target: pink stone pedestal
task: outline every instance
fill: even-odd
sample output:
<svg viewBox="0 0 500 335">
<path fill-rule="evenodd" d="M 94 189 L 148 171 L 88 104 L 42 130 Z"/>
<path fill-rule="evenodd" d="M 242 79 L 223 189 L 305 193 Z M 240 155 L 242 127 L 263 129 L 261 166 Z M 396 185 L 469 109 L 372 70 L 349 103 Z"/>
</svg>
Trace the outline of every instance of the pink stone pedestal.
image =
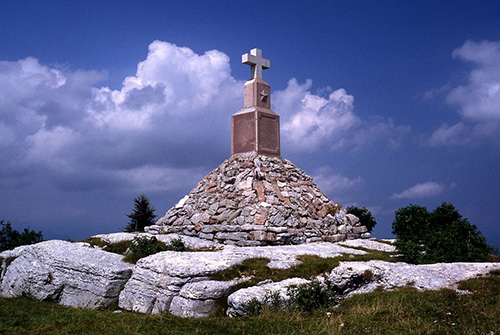
<svg viewBox="0 0 500 335">
<path fill-rule="evenodd" d="M 270 86 L 261 79 L 255 78 L 245 83 L 244 90 L 244 108 L 232 116 L 232 129 L 231 154 L 254 152 L 265 155 L 276 156 L 280 156 L 280 143 L 279 116 L 270 109 Z"/>
</svg>

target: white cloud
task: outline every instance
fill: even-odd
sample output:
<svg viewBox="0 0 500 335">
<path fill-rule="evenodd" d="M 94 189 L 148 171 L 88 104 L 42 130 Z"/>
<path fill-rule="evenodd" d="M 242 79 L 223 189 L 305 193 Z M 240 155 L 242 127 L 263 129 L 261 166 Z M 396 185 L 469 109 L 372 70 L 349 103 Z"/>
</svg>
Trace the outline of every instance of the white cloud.
<svg viewBox="0 0 500 335">
<path fill-rule="evenodd" d="M 289 81 L 287 89 L 283 92 L 277 92 L 275 96 L 275 103 L 278 113 L 284 116 L 281 127 L 284 140 L 295 148 L 303 150 L 314 150 L 325 144 L 330 146 L 334 145 L 335 140 L 341 140 L 343 135 L 352 128 L 359 122 L 359 118 L 353 113 L 353 107 L 354 98 L 346 93 L 345 89 L 339 89 L 333 92 L 326 98 L 312 94 L 308 90 L 311 85 L 311 81 L 307 81 L 304 85 L 299 85 L 295 79 Z M 289 114 L 285 111 L 297 111 Z"/>
<path fill-rule="evenodd" d="M 430 181 L 429 182 L 419 183 L 399 193 L 394 194 L 389 198 L 394 199 L 404 199 L 421 198 L 425 198 L 437 196 L 444 192 L 446 187 L 442 184 Z"/>
<path fill-rule="evenodd" d="M 359 186 L 362 182 L 362 178 L 359 176 L 355 178 L 350 178 L 334 172 L 330 167 L 322 167 L 314 172 L 313 178 L 316 183 L 321 190 L 326 193 L 333 194 L 337 194 L 338 190 L 343 190 Z"/>
<path fill-rule="evenodd" d="M 34 58 L 0 62 L 0 134 L 3 140 L 0 146 L 0 178 L 12 185 L 43 185 L 71 191 L 98 189 L 111 192 L 123 190 L 133 193 L 132 189 L 154 192 L 176 192 L 184 188 L 187 192 L 208 171 L 230 155 L 230 116 L 242 107 L 243 95 L 243 82 L 231 77 L 229 57 L 216 49 L 198 55 L 190 49 L 159 41 L 153 41 L 143 62 L 139 62 L 135 75 L 126 77 L 120 89 L 114 90 L 97 85 L 107 74 L 94 71 L 72 71 L 66 68 L 44 65 Z M 400 129 L 389 120 L 378 118 L 363 120 L 354 113 L 354 98 L 343 89 L 318 89 L 316 94 L 309 92 L 313 83 L 309 80 L 302 84 L 292 79 L 285 90 L 274 92 L 273 107 L 282 117 L 282 142 L 298 151 L 335 150 L 342 148 L 358 148 L 385 140 L 391 146 L 398 146 Z M 316 175 L 317 182 L 326 192 L 358 186 L 361 182 L 361 177 L 351 178 L 321 170 Z"/>
<path fill-rule="evenodd" d="M 276 112 L 281 115 L 282 124 L 281 129 L 283 140 L 295 151 L 312 151 L 327 148 L 331 150 L 336 150 L 344 148 L 353 148 L 357 149 L 380 142 L 386 142 L 388 146 L 394 148 L 399 146 L 402 140 L 409 131 L 410 127 L 395 126 L 392 120 L 386 120 L 379 117 L 363 120 L 354 113 L 354 97 L 350 95 L 343 89 L 338 89 L 332 92 L 326 97 L 311 93 L 312 80 L 308 80 L 303 84 L 299 84 L 295 79 L 291 79 L 285 90 L 275 92 L 273 100 Z M 318 90 L 318 94 L 331 91 L 330 87 Z"/>
<path fill-rule="evenodd" d="M 432 146 L 460 145 L 471 143 L 473 141 L 470 135 L 470 129 L 462 122 L 457 123 L 457 124 L 450 126 L 446 123 L 442 125 L 431 134 L 430 138 L 426 139 L 426 143 Z"/>
<path fill-rule="evenodd" d="M 155 182 L 167 182 L 165 188 L 178 182 L 175 178 L 166 178 L 167 174 L 178 175 L 177 169 L 205 166 L 218 155 L 224 158 L 230 153 L 230 115 L 242 107 L 242 82 L 236 81 L 230 74 L 229 58 L 224 53 L 214 50 L 198 55 L 188 48 L 182 48 L 166 42 L 154 41 L 149 47 L 148 55 L 138 66 L 136 74 L 125 79 L 120 90 L 93 86 L 106 75 L 93 71 L 69 71 L 40 64 L 37 59 L 31 57 L 12 62 L 0 61 L 0 132 L 8 145 L 0 145 L 0 155 L 3 159 L 0 168 L 0 176 L 19 175 L 19 169 L 33 169 L 61 184 L 68 183 L 72 185 L 78 180 L 86 180 L 86 176 L 96 180 L 137 184 L 142 179 L 144 188 L 152 189 Z M 166 173 L 151 166 L 164 166 Z M 115 174 L 129 177 L 115 179 Z"/>
<path fill-rule="evenodd" d="M 466 41 L 461 47 L 454 50 L 452 56 L 465 62 L 473 63 L 473 69 L 469 72 L 466 83 L 452 88 L 446 97 L 448 103 L 457 107 L 462 120 L 454 125 L 450 126 L 445 124 L 436 129 L 426 143 L 434 146 L 441 145 L 461 145 L 473 143 L 481 140 L 488 139 L 498 140 L 498 134 L 500 130 L 500 42 L 494 41 L 484 41 L 480 42 Z"/>
</svg>

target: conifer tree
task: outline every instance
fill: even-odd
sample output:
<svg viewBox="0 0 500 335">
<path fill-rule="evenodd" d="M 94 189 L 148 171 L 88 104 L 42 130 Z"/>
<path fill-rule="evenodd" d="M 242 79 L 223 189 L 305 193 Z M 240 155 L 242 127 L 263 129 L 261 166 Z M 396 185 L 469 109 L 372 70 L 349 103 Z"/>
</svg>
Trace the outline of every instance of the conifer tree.
<svg viewBox="0 0 500 335">
<path fill-rule="evenodd" d="M 134 201 L 134 210 L 129 214 L 125 214 L 131 219 L 127 225 L 124 229 L 125 233 L 126 232 L 144 231 L 144 227 L 154 224 L 154 219 L 157 217 L 154 213 L 155 209 L 151 205 L 149 199 L 145 195 L 141 193 Z"/>
<path fill-rule="evenodd" d="M 9 221 L 0 220 L 0 252 L 5 250 L 9 250 L 22 245 L 34 244 L 43 241 L 43 236 L 41 231 L 37 232 L 33 230 L 26 228 L 21 232 L 14 229 Z"/>
</svg>

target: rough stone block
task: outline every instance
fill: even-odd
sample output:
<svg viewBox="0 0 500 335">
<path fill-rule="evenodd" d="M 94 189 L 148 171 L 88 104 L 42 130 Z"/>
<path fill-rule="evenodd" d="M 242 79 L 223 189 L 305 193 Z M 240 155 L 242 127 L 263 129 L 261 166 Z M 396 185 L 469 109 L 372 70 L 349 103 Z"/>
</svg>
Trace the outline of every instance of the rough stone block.
<svg viewBox="0 0 500 335">
<path fill-rule="evenodd" d="M 353 227 L 353 233 L 358 234 L 364 233 L 367 232 L 367 228 L 364 226 L 357 226 Z"/>
</svg>

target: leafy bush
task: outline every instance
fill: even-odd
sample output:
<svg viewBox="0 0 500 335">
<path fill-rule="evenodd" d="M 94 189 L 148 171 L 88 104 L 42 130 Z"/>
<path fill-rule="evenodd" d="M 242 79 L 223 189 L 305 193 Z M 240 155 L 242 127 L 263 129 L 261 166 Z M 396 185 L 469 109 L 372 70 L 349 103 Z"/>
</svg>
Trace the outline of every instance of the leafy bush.
<svg viewBox="0 0 500 335">
<path fill-rule="evenodd" d="M 329 280 L 321 282 L 314 278 L 313 280 L 305 284 L 297 286 L 292 286 L 287 289 L 287 292 L 290 297 L 289 308 L 293 310 L 313 311 L 319 308 L 324 308 L 329 307 L 337 303 L 338 299 L 337 292 L 332 286 Z"/>
<path fill-rule="evenodd" d="M 329 280 L 320 281 L 317 279 L 313 279 L 308 283 L 300 285 L 287 287 L 287 294 L 290 298 L 285 301 L 279 291 L 267 291 L 261 302 L 255 297 L 242 305 L 246 315 L 253 316 L 261 314 L 265 311 L 268 312 L 274 312 L 285 309 L 292 311 L 300 311 L 311 312 L 321 308 L 328 308 L 338 303 L 338 293 Z"/>
<path fill-rule="evenodd" d="M 0 231 L 0 251 L 9 250 L 13 249 L 18 246 L 32 244 L 37 243 L 43 241 L 43 236 L 41 231 L 37 232 L 33 230 L 29 230 L 29 228 L 25 228 L 22 232 L 20 232 L 12 228 L 11 224 L 8 220 L 5 224 L 4 220 L 1 220 L 0 223 L 1 228 Z"/>
<path fill-rule="evenodd" d="M 154 225 L 154 219 L 157 217 L 154 213 L 155 209 L 151 205 L 149 199 L 143 194 L 139 194 L 141 195 L 134 200 L 134 208 L 133 212 L 126 215 L 131 219 L 127 225 L 124 229 L 125 232 L 143 231 L 146 226 Z"/>
<path fill-rule="evenodd" d="M 186 251 L 186 248 L 181 238 L 171 240 L 170 244 L 168 245 L 154 237 L 143 236 L 134 238 L 132 241 L 125 241 L 113 244 L 109 244 L 104 247 L 104 250 L 117 253 L 125 254 L 124 260 L 131 263 L 136 263 L 141 258 L 163 251 Z M 129 254 L 126 254 L 127 250 Z"/>
<path fill-rule="evenodd" d="M 493 250 L 487 244 L 485 239 L 475 225 L 470 224 L 467 219 L 462 217 L 452 204 L 443 203 L 430 213 L 424 206 L 412 205 L 400 209 L 395 212 L 395 219 L 392 224 L 392 231 L 397 237 L 395 244 L 402 256 L 404 261 L 416 264 L 425 263 L 448 262 L 485 261 Z"/>
<path fill-rule="evenodd" d="M 279 291 L 268 291 L 264 296 L 262 301 L 261 301 L 254 297 L 248 301 L 242 304 L 242 307 L 246 315 L 251 316 L 256 316 L 264 313 L 264 311 L 269 312 L 276 312 L 280 310 L 284 305 L 283 300 Z"/>
<path fill-rule="evenodd" d="M 186 251 L 186 247 L 184 243 L 181 238 L 176 238 L 178 239 L 172 239 L 170 242 L 170 246 L 169 250 L 171 250 L 181 252 Z"/>
<path fill-rule="evenodd" d="M 361 225 L 366 226 L 368 232 L 371 232 L 374 227 L 377 223 L 375 219 L 370 211 L 364 207 L 360 208 L 355 206 L 350 206 L 346 209 L 346 213 L 355 215 L 355 216 L 359 218 L 360 222 Z"/>
<path fill-rule="evenodd" d="M 142 237 L 136 237 L 133 241 L 129 242 L 129 247 L 130 253 L 125 256 L 124 260 L 134 264 L 139 259 L 159 252 L 168 250 L 167 246 L 162 242 L 157 240 L 157 238 L 153 236 L 153 237 L 144 236 Z"/>
</svg>

